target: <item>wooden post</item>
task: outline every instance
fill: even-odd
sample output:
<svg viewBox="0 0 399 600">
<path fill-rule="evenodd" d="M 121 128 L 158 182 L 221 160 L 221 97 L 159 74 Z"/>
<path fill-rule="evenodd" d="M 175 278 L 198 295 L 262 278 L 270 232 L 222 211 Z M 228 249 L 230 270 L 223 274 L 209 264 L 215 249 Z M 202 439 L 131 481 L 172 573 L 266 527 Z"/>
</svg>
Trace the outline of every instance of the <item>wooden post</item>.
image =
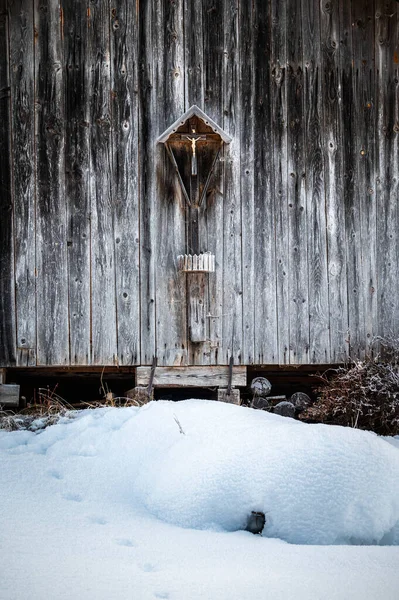
<svg viewBox="0 0 399 600">
<path fill-rule="evenodd" d="M 217 400 L 220 401 L 240 405 L 240 391 L 237 389 L 233 389 L 232 386 L 233 369 L 234 359 L 233 355 L 231 355 L 229 365 L 229 372 L 227 388 L 225 389 L 218 389 Z"/>
</svg>

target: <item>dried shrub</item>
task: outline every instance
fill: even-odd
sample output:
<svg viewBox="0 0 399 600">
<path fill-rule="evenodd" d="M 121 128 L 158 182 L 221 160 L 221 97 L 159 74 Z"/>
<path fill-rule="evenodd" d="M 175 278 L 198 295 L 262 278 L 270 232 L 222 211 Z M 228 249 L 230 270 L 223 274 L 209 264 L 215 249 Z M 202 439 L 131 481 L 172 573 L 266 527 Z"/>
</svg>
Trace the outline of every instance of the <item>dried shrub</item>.
<svg viewBox="0 0 399 600">
<path fill-rule="evenodd" d="M 72 418 L 76 413 L 71 405 L 70 405 L 56 393 L 57 385 L 52 389 L 48 388 L 38 388 L 35 392 L 33 402 L 19 413 L 15 413 L 11 411 L 0 411 L 0 429 L 8 431 L 27 430 L 36 432 L 56 423 L 63 417 Z"/>
<path fill-rule="evenodd" d="M 383 340 L 379 339 L 381 349 L 379 355 L 375 357 L 368 357 L 363 361 L 354 361 L 348 365 L 335 370 L 332 376 L 330 371 L 320 377 L 324 384 L 315 390 L 319 395 L 317 401 L 300 415 L 301 419 L 346 426 L 373 431 L 382 435 L 399 435 L 399 340 Z"/>
</svg>

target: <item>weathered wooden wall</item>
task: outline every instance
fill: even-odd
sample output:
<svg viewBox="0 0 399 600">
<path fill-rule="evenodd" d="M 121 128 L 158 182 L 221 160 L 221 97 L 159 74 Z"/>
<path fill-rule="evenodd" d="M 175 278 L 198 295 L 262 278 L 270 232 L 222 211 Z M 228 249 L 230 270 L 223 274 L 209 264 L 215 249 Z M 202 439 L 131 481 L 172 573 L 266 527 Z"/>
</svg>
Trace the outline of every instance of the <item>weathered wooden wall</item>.
<svg viewBox="0 0 399 600">
<path fill-rule="evenodd" d="M 226 364 L 232 352 L 236 364 L 335 363 L 349 355 L 362 358 L 376 335 L 399 335 L 399 98 L 399 3 L 394 0 L 136 0 L 0 0 L 0 366 L 150 364 L 155 353 L 160 365 Z M 234 139 L 220 158 L 200 221 L 201 250 L 216 254 L 216 272 L 206 276 L 206 343 L 191 344 L 187 323 L 187 277 L 176 269 L 177 256 L 185 252 L 186 214 L 184 200 L 163 146 L 154 144 L 158 136 L 192 104 L 197 104 Z"/>
</svg>

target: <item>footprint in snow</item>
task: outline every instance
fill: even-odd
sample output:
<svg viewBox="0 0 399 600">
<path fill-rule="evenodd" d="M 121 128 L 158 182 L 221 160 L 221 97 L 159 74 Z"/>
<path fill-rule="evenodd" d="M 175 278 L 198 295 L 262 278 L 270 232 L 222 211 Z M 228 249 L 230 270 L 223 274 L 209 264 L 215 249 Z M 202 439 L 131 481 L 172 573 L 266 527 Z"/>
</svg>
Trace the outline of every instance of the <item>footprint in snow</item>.
<svg viewBox="0 0 399 600">
<path fill-rule="evenodd" d="M 154 572 L 158 570 L 156 566 L 157 565 L 155 565 L 151 563 L 145 563 L 139 566 L 144 572 Z"/>
<path fill-rule="evenodd" d="M 82 502 L 83 499 L 82 498 L 79 494 L 67 493 L 62 495 L 64 499 L 71 501 L 78 502 Z"/>
<path fill-rule="evenodd" d="M 107 524 L 108 521 L 104 518 L 100 516 L 93 516 L 88 518 L 89 521 L 94 524 L 104 525 Z"/>
<path fill-rule="evenodd" d="M 129 539 L 116 539 L 115 541 L 118 545 L 126 547 L 135 547 L 136 545 L 134 542 Z"/>
<path fill-rule="evenodd" d="M 63 475 L 59 472 L 55 470 L 51 470 L 48 472 L 51 477 L 57 480 L 61 480 L 63 479 Z"/>
</svg>

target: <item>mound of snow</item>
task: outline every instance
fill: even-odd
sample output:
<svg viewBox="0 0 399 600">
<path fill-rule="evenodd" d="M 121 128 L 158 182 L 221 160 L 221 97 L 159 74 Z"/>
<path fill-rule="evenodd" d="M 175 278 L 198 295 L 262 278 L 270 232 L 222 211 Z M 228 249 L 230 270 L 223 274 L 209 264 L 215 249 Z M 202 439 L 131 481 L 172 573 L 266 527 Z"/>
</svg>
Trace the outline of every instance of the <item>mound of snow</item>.
<svg viewBox="0 0 399 600">
<path fill-rule="evenodd" d="M 187 528 L 235 531 L 244 528 L 250 511 L 263 511 L 267 516 L 263 535 L 301 544 L 399 544 L 399 448 L 372 433 L 333 426 L 309 425 L 268 413 L 212 401 L 189 400 L 182 402 L 153 402 L 139 409 L 100 409 L 81 413 L 73 420 L 66 420 L 39 433 L 26 432 L 0 433 L 0 447 L 9 454 L 45 455 L 47 468 L 51 465 L 55 480 L 62 464 L 63 481 L 68 482 L 68 500 L 101 503 L 107 506 L 142 507 L 161 520 Z M 41 493 L 42 482 L 37 480 L 37 494 Z"/>
<path fill-rule="evenodd" d="M 265 536 L 281 538 L 292 543 L 323 544 L 346 543 L 392 543 L 395 525 L 399 522 L 399 452 L 373 433 L 332 426 L 306 424 L 247 408 L 204 401 L 187 401 L 176 404 L 165 402 L 153 403 L 140 410 L 135 420 L 130 423 L 132 439 L 139 441 L 131 455 L 135 497 L 159 518 L 185 527 L 198 528 L 222 528 L 231 531 L 244 528 L 248 514 L 253 510 L 265 512 L 266 516 Z M 185 434 L 180 433 L 175 421 L 176 416 Z"/>
</svg>

